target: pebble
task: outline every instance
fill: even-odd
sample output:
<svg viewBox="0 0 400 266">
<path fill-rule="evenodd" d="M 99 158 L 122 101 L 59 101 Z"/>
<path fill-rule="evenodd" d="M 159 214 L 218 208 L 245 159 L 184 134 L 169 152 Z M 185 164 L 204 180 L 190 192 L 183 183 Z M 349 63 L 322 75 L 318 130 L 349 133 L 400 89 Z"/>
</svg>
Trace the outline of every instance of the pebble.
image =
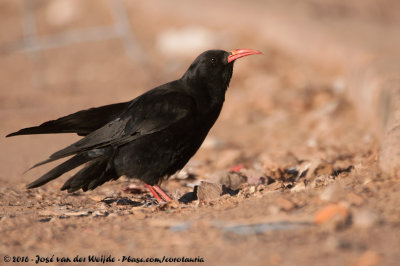
<svg viewBox="0 0 400 266">
<path fill-rule="evenodd" d="M 101 202 L 103 199 L 103 197 L 99 195 L 94 195 L 89 197 L 91 198 L 91 199 L 97 202 Z"/>
<path fill-rule="evenodd" d="M 212 200 L 218 198 L 222 195 L 223 190 L 222 189 L 222 185 L 220 184 L 207 182 L 205 181 L 201 181 L 200 184 L 197 189 L 197 197 L 199 201 L 203 201 Z"/>
<path fill-rule="evenodd" d="M 190 177 L 190 174 L 187 169 L 182 169 L 182 170 L 178 172 L 178 173 L 173 176 L 171 176 L 171 179 L 175 178 L 176 179 L 182 180 L 186 179 Z"/>
<path fill-rule="evenodd" d="M 256 190 L 255 186 L 250 186 L 249 189 L 249 193 L 253 194 Z"/>
<path fill-rule="evenodd" d="M 230 172 L 224 172 L 219 175 L 219 179 L 218 182 L 222 185 L 224 185 L 229 188 L 233 190 L 235 190 L 240 187 L 239 186 L 247 181 L 247 177 L 241 173 L 239 172 L 234 172 L 228 171 Z"/>
<path fill-rule="evenodd" d="M 108 214 L 108 212 L 106 211 L 98 210 L 94 212 L 93 211 L 92 216 L 96 217 L 97 216 L 107 216 Z"/>
<path fill-rule="evenodd" d="M 266 181 L 268 179 L 265 174 L 265 172 L 261 169 L 257 169 L 251 168 L 253 169 L 241 169 L 243 170 L 239 171 L 247 177 L 247 182 L 251 184 L 256 184 L 254 185 L 265 183 L 265 179 Z"/>
<path fill-rule="evenodd" d="M 291 190 L 293 192 L 300 192 L 305 191 L 306 187 L 304 183 L 305 182 L 300 182 L 296 184 Z"/>
<path fill-rule="evenodd" d="M 333 203 L 325 206 L 319 210 L 318 210 L 314 216 L 314 222 L 318 225 L 329 225 L 327 226 L 334 228 L 332 229 L 337 229 L 345 227 L 349 222 L 350 215 L 348 207 L 343 203 Z"/>
</svg>

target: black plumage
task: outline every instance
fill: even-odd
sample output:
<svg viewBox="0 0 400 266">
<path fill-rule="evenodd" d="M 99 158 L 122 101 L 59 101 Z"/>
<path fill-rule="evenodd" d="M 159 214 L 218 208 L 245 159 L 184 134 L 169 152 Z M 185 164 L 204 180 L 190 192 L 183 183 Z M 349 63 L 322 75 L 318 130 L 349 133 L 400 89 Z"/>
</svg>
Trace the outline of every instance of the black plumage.
<svg viewBox="0 0 400 266">
<path fill-rule="evenodd" d="M 121 103 L 80 111 L 58 119 L 46 122 L 36 127 L 25 128 L 10 134 L 6 137 L 19 135 L 59 133 L 76 133 L 85 137 L 69 146 L 53 154 L 46 160 L 35 165 L 34 167 L 69 156 L 74 156 L 61 164 L 27 186 L 29 188 L 38 187 L 85 163 L 89 164 L 65 182 L 62 189 L 71 192 L 81 189 L 85 191 L 92 189 L 108 181 L 117 179 L 122 175 L 139 179 L 152 186 L 181 169 L 197 151 L 219 115 L 222 107 L 232 74 L 234 60 L 243 56 L 260 53 L 256 51 L 244 49 L 245 50 L 235 50 L 230 53 L 220 50 L 210 50 L 199 55 L 180 79 L 164 84 L 149 91 L 129 102 Z"/>
</svg>

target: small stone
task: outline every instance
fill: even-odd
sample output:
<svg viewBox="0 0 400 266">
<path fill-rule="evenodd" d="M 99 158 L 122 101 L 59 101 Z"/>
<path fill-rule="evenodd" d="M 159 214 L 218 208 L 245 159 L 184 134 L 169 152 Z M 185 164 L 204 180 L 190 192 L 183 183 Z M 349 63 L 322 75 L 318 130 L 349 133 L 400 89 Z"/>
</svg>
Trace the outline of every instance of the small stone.
<svg viewBox="0 0 400 266">
<path fill-rule="evenodd" d="M 187 169 L 182 169 L 182 170 L 178 172 L 178 173 L 171 177 L 172 178 L 173 178 L 177 179 L 182 180 L 186 179 L 190 177 L 190 175 Z"/>
<path fill-rule="evenodd" d="M 249 189 L 249 193 L 252 194 L 254 193 L 256 189 L 255 186 L 250 186 Z"/>
<path fill-rule="evenodd" d="M 96 217 L 97 216 L 107 216 L 108 214 L 108 212 L 106 211 L 98 210 L 94 212 L 93 211 L 92 216 Z"/>
<path fill-rule="evenodd" d="M 40 194 L 35 194 L 35 198 L 38 200 L 42 200 L 43 198 L 44 197 Z"/>
<path fill-rule="evenodd" d="M 256 191 L 258 192 L 262 192 L 266 190 L 266 186 L 262 184 L 256 186 Z"/>
<path fill-rule="evenodd" d="M 297 180 L 305 174 L 310 168 L 313 165 L 312 162 L 308 162 L 306 161 L 302 163 L 296 167 L 297 173 L 298 171 L 296 179 Z"/>
<path fill-rule="evenodd" d="M 247 186 L 241 189 L 240 190 L 238 194 L 239 197 L 244 198 L 250 198 L 248 197 L 253 196 L 253 193 L 250 193 L 250 188 Z"/>
<path fill-rule="evenodd" d="M 344 204 L 340 203 L 337 203 L 333 204 L 329 204 L 324 207 L 318 211 L 316 213 L 314 217 L 314 221 L 317 225 L 321 225 L 324 224 L 333 227 L 333 229 L 337 229 L 342 228 L 349 223 L 349 220 L 350 216 L 348 207 Z"/>
<path fill-rule="evenodd" d="M 89 197 L 91 198 L 91 199 L 95 201 L 100 202 L 102 201 L 103 197 L 102 197 L 98 195 L 94 195 Z"/>
<path fill-rule="evenodd" d="M 219 181 L 218 181 L 221 185 L 225 185 L 228 189 L 229 188 L 233 190 L 236 190 L 239 186 L 247 181 L 247 177 L 241 173 L 239 172 L 224 172 L 226 173 L 222 173 L 219 177 Z"/>
<path fill-rule="evenodd" d="M 268 178 L 267 179 L 266 175 L 262 169 L 257 169 L 251 168 L 253 169 L 242 169 L 240 172 L 247 177 L 247 181 L 249 184 L 253 184 L 255 185 L 265 183 Z"/>
<path fill-rule="evenodd" d="M 203 201 L 212 200 L 218 198 L 222 195 L 223 190 L 222 189 L 222 185 L 220 184 L 212 183 L 204 181 L 202 181 L 198 187 L 197 190 L 197 196 L 198 200 Z"/>
<path fill-rule="evenodd" d="M 296 184 L 291 190 L 293 192 L 301 192 L 305 190 L 306 188 L 305 184 L 303 183 L 305 182 L 300 182 Z"/>
</svg>

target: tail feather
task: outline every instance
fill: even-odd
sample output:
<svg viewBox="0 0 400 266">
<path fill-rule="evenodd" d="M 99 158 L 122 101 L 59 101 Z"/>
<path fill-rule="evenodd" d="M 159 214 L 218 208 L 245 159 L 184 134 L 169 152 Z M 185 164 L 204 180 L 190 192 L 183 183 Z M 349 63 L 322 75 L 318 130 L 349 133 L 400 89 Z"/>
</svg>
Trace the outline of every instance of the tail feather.
<svg viewBox="0 0 400 266">
<path fill-rule="evenodd" d="M 92 190 L 99 186 L 100 186 L 106 182 L 111 180 L 115 180 L 119 178 L 114 169 L 108 165 L 106 169 L 100 177 L 93 180 L 86 186 L 84 187 L 83 188 L 84 191 L 88 190 Z"/>
<path fill-rule="evenodd" d="M 116 118 L 126 109 L 130 102 L 124 102 L 122 103 L 118 103 L 80 111 L 57 119 L 45 122 L 38 126 L 24 128 L 16 132 L 10 133 L 5 137 L 10 137 L 20 135 L 45 134 L 62 133 L 77 133 L 78 135 L 85 136 L 108 123 Z"/>
<path fill-rule="evenodd" d="M 88 166 L 81 170 L 72 177 L 65 182 L 61 189 L 62 190 L 66 190 L 71 193 L 78 190 L 82 188 L 83 191 L 92 190 L 98 186 L 112 179 L 117 179 L 118 177 L 115 172 L 113 167 L 109 165 L 110 157 L 101 157 L 91 162 Z"/>
<path fill-rule="evenodd" d="M 49 158 L 34 165 L 26 171 L 26 172 L 32 169 L 45 164 L 64 158 L 72 155 L 77 153 L 63 154 L 59 152 L 63 150 L 63 149 L 51 155 L 50 156 Z M 104 155 L 112 150 L 112 148 L 108 147 L 104 148 L 93 149 L 88 151 L 80 151 L 79 155 L 80 154 L 84 154 L 92 159 L 94 159 Z"/>
<path fill-rule="evenodd" d="M 43 185 L 69 171 L 93 159 L 88 153 L 81 153 L 83 154 L 78 154 L 61 164 L 51 170 L 38 179 L 31 183 L 27 185 L 27 188 L 35 188 Z M 49 161 L 50 160 L 45 161 L 35 165 L 31 169 L 35 167 L 45 163 Z"/>
<path fill-rule="evenodd" d="M 52 162 L 56 160 L 60 159 L 62 158 L 50 158 L 52 157 L 49 158 L 34 165 L 24 172 L 25 173 L 39 166 Z M 89 153 L 85 152 L 87 153 L 82 153 L 82 155 L 85 154 L 87 155 Z"/>
</svg>

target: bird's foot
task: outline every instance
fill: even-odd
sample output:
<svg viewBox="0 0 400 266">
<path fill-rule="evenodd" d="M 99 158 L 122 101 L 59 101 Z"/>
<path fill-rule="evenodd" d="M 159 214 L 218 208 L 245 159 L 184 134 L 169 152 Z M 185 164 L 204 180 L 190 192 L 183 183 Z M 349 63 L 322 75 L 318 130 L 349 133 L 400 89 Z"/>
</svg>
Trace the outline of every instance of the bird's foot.
<svg viewBox="0 0 400 266">
<path fill-rule="evenodd" d="M 150 191 L 159 203 L 162 203 L 171 201 L 172 199 L 162 188 L 157 185 L 155 185 L 151 186 L 145 183 L 145 185 Z"/>
<path fill-rule="evenodd" d="M 172 200 L 172 199 L 162 188 L 157 185 L 154 185 L 153 187 L 156 192 L 166 201 L 164 202 L 168 202 Z"/>
</svg>

